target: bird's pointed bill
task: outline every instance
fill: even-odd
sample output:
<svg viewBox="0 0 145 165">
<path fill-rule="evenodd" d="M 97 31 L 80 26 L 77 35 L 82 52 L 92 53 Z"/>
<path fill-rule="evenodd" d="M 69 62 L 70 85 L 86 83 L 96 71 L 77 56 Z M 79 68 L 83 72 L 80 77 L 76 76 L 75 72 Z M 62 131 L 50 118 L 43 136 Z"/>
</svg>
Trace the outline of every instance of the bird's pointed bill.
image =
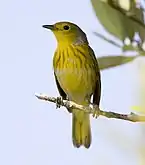
<svg viewBox="0 0 145 165">
<path fill-rule="evenodd" d="M 54 30 L 54 25 L 43 25 L 42 27 L 47 29 Z"/>
</svg>

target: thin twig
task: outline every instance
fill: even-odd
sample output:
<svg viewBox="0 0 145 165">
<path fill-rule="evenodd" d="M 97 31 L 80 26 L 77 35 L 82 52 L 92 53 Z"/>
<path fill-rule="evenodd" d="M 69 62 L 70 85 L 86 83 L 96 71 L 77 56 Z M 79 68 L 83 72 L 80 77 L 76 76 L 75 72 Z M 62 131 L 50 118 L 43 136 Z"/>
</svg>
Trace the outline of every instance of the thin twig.
<svg viewBox="0 0 145 165">
<path fill-rule="evenodd" d="M 119 48 L 121 48 L 123 47 L 114 41 L 110 39 L 109 39 L 103 35 L 97 32 L 93 32 L 96 36 L 101 38 L 102 39 L 115 46 Z"/>
<path fill-rule="evenodd" d="M 96 105 L 91 106 L 93 107 L 87 106 L 85 106 L 74 103 L 76 102 L 65 100 L 61 100 L 63 101 L 59 102 L 60 106 L 63 106 L 67 108 L 76 108 L 81 111 L 85 111 L 86 113 L 93 114 L 93 115 L 96 114 L 98 116 L 104 116 L 108 118 L 112 118 L 125 120 L 133 122 L 145 122 L 145 116 L 140 116 L 134 113 L 126 114 L 121 114 L 109 111 L 109 112 L 98 109 L 100 108 Z M 46 101 L 52 102 L 58 104 L 58 98 L 52 97 L 50 97 L 44 94 L 35 94 L 35 96 L 39 99 Z"/>
</svg>

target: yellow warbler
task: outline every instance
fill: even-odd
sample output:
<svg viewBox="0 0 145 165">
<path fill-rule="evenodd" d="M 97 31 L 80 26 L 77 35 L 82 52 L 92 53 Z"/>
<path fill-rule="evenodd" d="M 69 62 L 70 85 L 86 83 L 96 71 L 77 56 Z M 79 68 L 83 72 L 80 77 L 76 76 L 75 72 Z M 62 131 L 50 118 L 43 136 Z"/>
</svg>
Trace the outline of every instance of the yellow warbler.
<svg viewBox="0 0 145 165">
<path fill-rule="evenodd" d="M 53 61 L 54 73 L 56 81 L 57 86 L 60 94 L 64 99 L 68 98 L 70 100 L 82 105 L 87 106 L 91 103 L 91 96 L 93 96 L 93 103 L 99 105 L 101 92 L 101 88 L 100 73 L 99 69 L 98 64 L 93 51 L 89 45 L 86 35 L 78 26 L 72 23 L 68 22 L 59 22 L 53 25 L 43 25 L 43 27 L 51 30 L 54 34 L 57 40 L 57 48 L 54 55 Z M 89 149 L 91 142 L 91 132 L 89 114 L 84 112 L 77 109 L 69 109 L 70 112 L 72 112 L 73 121 L 72 126 L 72 135 L 73 145 L 78 148 L 82 145 Z"/>
</svg>

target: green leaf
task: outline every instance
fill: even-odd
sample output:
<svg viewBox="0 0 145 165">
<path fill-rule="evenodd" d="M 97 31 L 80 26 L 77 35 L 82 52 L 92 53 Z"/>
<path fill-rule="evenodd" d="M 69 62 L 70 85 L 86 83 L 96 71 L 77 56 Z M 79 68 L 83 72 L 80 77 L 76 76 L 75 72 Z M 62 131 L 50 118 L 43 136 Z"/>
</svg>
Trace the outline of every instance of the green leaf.
<svg viewBox="0 0 145 165">
<path fill-rule="evenodd" d="M 124 56 L 118 55 L 120 56 L 105 56 L 98 58 L 99 68 L 102 70 L 118 66 L 132 61 L 138 56 Z"/>
<path fill-rule="evenodd" d="M 145 52 L 142 48 L 141 46 L 143 46 L 138 43 L 138 45 L 136 46 L 129 44 L 131 45 L 123 45 L 122 50 L 123 52 L 132 51 L 138 52 L 138 55 L 141 56 L 145 56 Z"/>
<path fill-rule="evenodd" d="M 133 25 L 135 29 L 135 31 L 139 33 L 139 36 L 141 40 L 141 42 L 142 44 L 145 40 L 145 27 L 141 26 L 142 25 L 136 22 L 133 22 Z M 133 10 L 133 14 L 135 14 L 131 17 L 137 19 L 138 21 L 144 25 L 144 14 L 142 9 L 140 8 L 136 8 L 136 6 Z"/>
<path fill-rule="evenodd" d="M 136 47 L 131 44 L 129 45 L 123 45 L 122 50 L 123 52 L 132 51 L 137 51 L 138 53 L 139 49 L 137 45 Z"/>
<path fill-rule="evenodd" d="M 135 33 L 135 30 L 133 26 L 129 24 L 131 24 L 131 20 L 122 12 L 118 10 L 114 7 L 111 6 L 115 5 L 114 3 L 110 4 L 101 0 L 91 0 L 92 5 L 98 19 L 105 29 L 107 31 L 114 36 L 122 41 L 124 41 L 126 37 L 129 37 L 130 40 L 134 40 L 133 39 Z"/>
</svg>

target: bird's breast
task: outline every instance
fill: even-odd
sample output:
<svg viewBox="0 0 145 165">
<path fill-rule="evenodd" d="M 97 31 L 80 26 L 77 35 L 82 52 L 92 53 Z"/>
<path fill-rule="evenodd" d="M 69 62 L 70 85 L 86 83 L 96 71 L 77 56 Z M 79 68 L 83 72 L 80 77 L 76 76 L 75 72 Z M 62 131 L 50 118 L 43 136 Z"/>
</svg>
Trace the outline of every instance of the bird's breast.
<svg viewBox="0 0 145 165">
<path fill-rule="evenodd" d="M 85 56 L 81 56 L 78 54 L 74 54 L 74 52 L 72 52 L 68 54 L 64 54 L 62 53 L 60 58 L 58 57 L 54 57 L 57 59 L 54 59 L 54 67 L 55 73 L 60 84 L 63 90 L 69 95 L 78 95 L 78 94 L 82 95 L 82 97 L 86 95 L 87 92 L 88 96 L 90 93 L 91 95 L 95 87 L 96 82 L 96 78 L 95 69 L 93 68 L 93 64 L 91 60 L 88 60 Z M 60 60 L 57 60 L 58 59 Z"/>
</svg>

